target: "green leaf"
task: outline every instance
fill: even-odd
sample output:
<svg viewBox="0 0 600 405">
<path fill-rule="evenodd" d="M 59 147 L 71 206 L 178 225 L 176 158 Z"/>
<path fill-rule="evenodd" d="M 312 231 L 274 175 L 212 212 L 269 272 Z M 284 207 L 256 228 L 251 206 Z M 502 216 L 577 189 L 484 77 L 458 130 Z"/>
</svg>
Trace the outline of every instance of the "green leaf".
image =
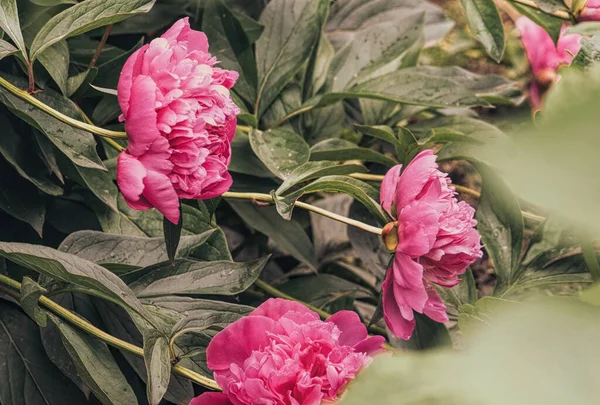
<svg viewBox="0 0 600 405">
<path fill-rule="evenodd" d="M 345 164 L 339 165 L 332 162 L 323 161 L 321 162 L 308 162 L 299 167 L 289 175 L 277 190 L 277 195 L 281 195 L 292 187 L 301 183 L 324 176 L 331 175 L 344 175 L 354 173 L 366 172 L 367 170 L 364 166 L 353 164 Z"/>
<path fill-rule="evenodd" d="M 379 163 L 386 166 L 391 167 L 399 163 L 398 162 L 370 148 L 359 147 L 355 144 L 349 141 L 342 139 L 329 139 L 318 143 L 311 148 L 311 160 L 315 161 L 324 160 L 340 161 L 357 160 Z"/>
<path fill-rule="evenodd" d="M 217 58 L 224 69 L 234 70 L 240 74 L 234 89 L 245 101 L 252 103 L 256 98 L 257 75 L 255 59 L 251 43 L 238 18 L 221 0 L 209 0 L 204 10 L 202 24 L 202 29 L 207 35 L 212 52 Z"/>
<path fill-rule="evenodd" d="M 506 134 L 496 127 L 484 121 L 470 117 L 456 116 L 440 116 L 432 119 L 422 121 L 409 126 L 410 131 L 414 134 L 417 139 L 419 145 L 423 145 L 429 142 L 436 143 L 463 142 L 472 143 L 483 143 L 506 138 Z"/>
<path fill-rule="evenodd" d="M 143 338 L 136 326 L 125 312 L 119 307 L 109 302 L 100 300 L 95 300 L 94 304 L 107 331 L 114 336 L 139 346 L 143 346 Z M 193 387 L 191 382 L 181 377 L 172 376 L 170 382 L 168 391 L 165 395 L 165 399 L 178 405 L 188 405 L 194 395 Z M 129 364 L 142 381 L 146 383 L 148 377 L 144 359 L 132 354 L 121 352 Z"/>
<path fill-rule="evenodd" d="M 478 204 L 476 216 L 478 222 L 477 229 L 482 237 L 482 241 L 488 254 L 494 265 L 497 282 L 494 293 L 498 294 L 515 282 L 515 277 L 518 273 L 519 261 L 523 248 L 524 230 L 523 220 L 520 207 L 516 198 L 506 184 L 493 173 L 491 169 L 481 164 L 476 166 L 483 179 L 481 197 Z"/>
<path fill-rule="evenodd" d="M 0 40 L 0 59 L 11 55 L 14 54 L 19 51 L 18 49 L 8 42 L 1 39 Z"/>
<path fill-rule="evenodd" d="M 146 365 L 148 377 L 147 378 L 147 396 L 150 405 L 158 405 L 167 391 L 169 385 L 171 374 L 171 360 L 169 352 L 169 343 L 163 335 L 155 331 L 150 331 L 144 338 L 144 360 Z"/>
<path fill-rule="evenodd" d="M 281 128 L 277 128 L 262 132 L 252 130 L 249 134 L 250 144 L 254 152 L 269 170 L 278 177 L 282 179 L 286 178 L 298 167 L 308 162 L 310 154 L 310 150 L 308 145 L 301 136 L 289 130 Z"/>
<path fill-rule="evenodd" d="M 47 357 L 42 345 L 38 326 L 16 307 L 5 301 L 0 300 L 0 359 L 0 400 L 3 405 L 61 405 L 84 404 L 88 401 L 72 382 L 57 369 Z"/>
<path fill-rule="evenodd" d="M 181 203 L 179 203 L 179 209 L 180 213 L 179 222 L 176 224 L 173 223 L 165 217 L 163 220 L 163 231 L 167 254 L 169 260 L 171 264 L 174 264 L 175 257 L 176 255 L 180 240 L 183 223 L 183 217 L 182 212 Z"/>
<path fill-rule="evenodd" d="M 337 51 L 330 67 L 328 74 L 332 91 L 340 91 L 398 69 L 412 63 L 406 60 L 416 60 L 423 44 L 423 35 L 424 11 L 416 10 L 410 13 L 406 13 L 397 19 L 368 26 L 360 30 L 353 32 L 351 38 L 346 45 Z"/>
<path fill-rule="evenodd" d="M 258 90 L 254 113 L 260 117 L 278 95 L 308 59 L 320 35 L 320 29 L 327 12 L 328 2 L 321 0 L 274 0 L 269 2 L 262 13 L 259 21 L 265 28 L 262 34 L 256 43 L 256 54 L 258 78 Z"/>
<path fill-rule="evenodd" d="M 298 277 L 277 286 L 279 290 L 301 301 L 309 303 L 320 308 L 333 303 L 337 300 L 350 297 L 353 300 L 359 298 L 373 298 L 373 294 L 371 290 L 337 276 L 329 274 L 317 274 L 303 277 Z"/>
<path fill-rule="evenodd" d="M 254 152 L 249 139 L 249 136 L 239 131 L 231 144 L 232 150 L 232 157 L 229 170 L 236 173 L 246 174 L 259 177 L 272 177 L 272 174 Z"/>
<path fill-rule="evenodd" d="M 117 211 L 117 201 L 118 191 L 117 187 L 114 183 L 112 175 L 108 172 L 94 168 L 90 168 L 79 166 L 59 156 L 59 162 L 61 170 L 67 177 L 88 190 L 103 203 L 113 211 Z"/>
<path fill-rule="evenodd" d="M 50 319 L 60 334 L 62 343 L 73 361 L 79 375 L 85 383 L 89 386 L 96 397 L 105 405 L 131 405 L 139 404 L 136 397 L 112 355 L 106 344 L 88 334 L 79 332 L 52 314 L 48 314 Z"/>
<path fill-rule="evenodd" d="M 504 27 L 496 6 L 493 0 L 461 0 L 467 19 L 468 25 L 471 32 L 484 47 L 489 56 L 493 58 L 496 62 L 500 62 L 504 53 L 505 45 Z"/>
<path fill-rule="evenodd" d="M 596 21 L 585 21 L 568 27 L 565 33 L 568 34 L 578 34 L 591 37 L 595 35 L 600 34 L 600 22 Z"/>
<path fill-rule="evenodd" d="M 19 19 L 19 13 L 17 7 L 17 0 L 0 0 L 0 27 L 15 43 L 25 59 L 27 61 L 27 51 L 21 30 Z"/>
<path fill-rule="evenodd" d="M 35 154 L 34 149 L 29 136 L 24 133 L 20 133 L 13 125 L 8 118 L 8 112 L 5 108 L 0 108 L 0 127 L 3 128 L 3 135 L 0 139 L 0 153 L 9 164 L 15 168 L 19 175 L 30 182 L 43 192 L 55 196 L 63 194 L 62 188 L 54 182 L 48 175 L 48 170 Z"/>
<path fill-rule="evenodd" d="M 75 4 L 78 2 L 75 0 L 29 0 L 33 3 L 37 5 L 48 7 L 50 7 L 62 4 Z"/>
<path fill-rule="evenodd" d="M 324 86 L 327 79 L 327 74 L 335 54 L 335 50 L 331 43 L 323 33 L 322 33 L 319 40 L 319 43 L 313 64 L 311 74 L 310 89 L 309 93 L 312 95 L 316 95 L 321 89 Z"/>
<path fill-rule="evenodd" d="M 558 11 L 563 11 L 568 12 L 569 8 L 565 4 L 563 0 L 533 0 L 536 5 L 540 8 L 540 10 L 546 13 L 552 13 Z"/>
<path fill-rule="evenodd" d="M 321 177 L 298 190 L 286 195 L 281 196 L 288 205 L 293 205 L 298 198 L 305 194 L 321 192 L 328 192 L 343 193 L 351 196 L 362 204 L 383 224 L 388 222 L 387 217 L 377 202 L 379 198 L 379 192 L 368 184 L 348 176 L 334 176 Z M 291 209 L 289 214 L 291 217 Z"/>
<path fill-rule="evenodd" d="M 389 126 L 381 125 L 373 125 L 375 126 L 366 125 L 354 124 L 354 127 L 364 134 L 387 142 L 395 146 L 400 144 L 399 140 L 396 136 L 393 131 Z"/>
<path fill-rule="evenodd" d="M 12 172 L 12 168 L 6 163 L 0 160 L 0 172 L 4 174 L 0 179 L 0 209 L 12 216 L 20 220 L 29 224 L 37 233 L 41 238 L 46 212 L 46 201 L 40 196 L 36 187 L 24 181 L 21 181 L 16 172 Z"/>
<path fill-rule="evenodd" d="M 459 308 L 458 322 L 461 332 L 468 336 L 472 335 L 474 330 L 480 328 L 493 326 L 492 321 L 495 315 L 497 316 L 498 311 L 507 306 L 518 304 L 516 302 L 489 296 L 486 296 L 476 301 L 474 305 L 466 304 Z"/>
<path fill-rule="evenodd" d="M 87 0 L 87 1 L 79 3 L 69 8 L 50 19 L 38 33 L 34 39 L 30 49 L 32 60 L 36 59 L 39 54 L 54 44 L 64 39 L 84 33 L 93 29 L 118 22 L 137 14 L 148 12 L 154 4 L 155 0 L 131 0 L 124 2 L 117 0 Z"/>
<path fill-rule="evenodd" d="M 326 33 L 337 49 L 353 39 L 355 31 L 363 29 L 373 25 L 377 25 L 391 21 L 398 21 L 408 14 L 413 15 L 420 12 L 425 12 L 426 22 L 424 31 L 426 41 L 430 44 L 441 40 L 453 26 L 453 22 L 446 18 L 442 9 L 428 2 L 420 0 L 391 0 L 375 3 L 371 0 L 349 0 L 347 1 L 338 1 L 332 4 L 329 17 L 325 28 Z"/>
<path fill-rule="evenodd" d="M 223 329 L 230 324 L 244 317 L 254 310 L 254 308 L 242 305 L 216 301 L 194 299 L 190 304 L 185 306 L 186 308 L 181 318 L 172 328 L 171 335 L 193 332 L 195 333 L 202 332 L 209 328 L 219 330 Z M 158 304 L 153 301 L 153 306 Z M 192 305 L 194 309 L 189 309 Z M 163 305 L 159 302 L 158 305 Z M 163 298 L 169 298 L 168 296 Z"/>
<path fill-rule="evenodd" d="M 564 22 L 562 19 L 548 14 L 538 9 L 524 5 L 514 0 L 508 0 L 513 7 L 523 15 L 529 18 L 538 25 L 545 29 L 556 44 L 560 36 L 561 27 Z"/>
<path fill-rule="evenodd" d="M 169 263 L 161 263 L 142 270 L 144 274 L 129 286 L 140 297 L 153 297 L 167 295 L 189 294 L 234 295 L 241 293 L 253 284 L 268 261 L 269 255 L 259 259 L 243 263 L 223 261 L 204 262 L 182 259 L 177 259 L 174 266 Z"/>
<path fill-rule="evenodd" d="M 38 303 L 40 296 L 47 292 L 44 288 L 30 278 L 28 277 L 24 277 L 22 283 L 20 294 L 20 304 L 23 311 L 33 319 L 36 323 L 42 327 L 46 327 L 47 321 L 46 312 L 40 308 Z"/>
<path fill-rule="evenodd" d="M 79 231 L 70 235 L 61 243 L 59 250 L 92 262 L 103 264 L 113 263 L 136 267 L 145 267 L 168 260 L 164 239 L 160 237 L 149 238 L 143 237 L 110 234 L 102 232 L 90 231 Z M 197 235 L 188 235 L 182 237 L 177 257 L 184 257 L 189 255 L 207 241 L 214 231 L 212 228 Z"/>
<path fill-rule="evenodd" d="M 60 281 L 70 283 L 102 293 L 106 298 L 118 304 L 123 305 L 135 311 L 148 320 L 149 315 L 128 287 L 113 273 L 94 263 L 80 258 L 45 246 L 33 245 L 22 243 L 14 243 L 0 242 L 0 256 L 26 268 Z"/>
<path fill-rule="evenodd" d="M 10 109 L 14 114 L 46 135 L 50 141 L 74 163 L 79 166 L 104 170 L 104 167 L 96 152 L 96 143 L 92 134 L 72 127 L 50 116 L 11 94 L 6 90 L 0 87 L 0 101 Z M 36 95 L 40 100 L 63 113 L 78 118 L 76 109 L 70 100 L 62 98 L 46 88 L 44 92 Z"/>
<path fill-rule="evenodd" d="M 571 66 L 586 69 L 600 62 L 600 35 L 595 35 L 588 39 L 584 37 L 579 40 L 581 46 L 579 51 L 572 61 Z M 598 33 L 600 33 L 600 23 L 597 23 L 599 28 Z M 576 25 L 579 26 L 580 24 Z"/>
<path fill-rule="evenodd" d="M 277 212 L 274 207 L 256 207 L 252 202 L 227 200 L 227 202 L 242 219 L 252 228 L 268 236 L 280 250 L 291 255 L 303 263 L 315 270 L 317 266 L 314 247 L 310 239 L 298 222 L 294 220 L 288 221 L 282 218 Z"/>
<path fill-rule="evenodd" d="M 57 85 L 63 95 L 68 95 L 68 91 L 67 87 L 68 81 L 68 75 L 70 58 L 69 53 L 69 49 L 66 41 L 63 40 L 56 43 L 52 46 L 45 49 L 44 52 L 40 53 L 37 58 L 48 72 Z"/>
<path fill-rule="evenodd" d="M 400 341 L 394 345 L 409 350 L 420 351 L 445 347 L 452 347 L 452 341 L 448 330 L 444 324 L 435 321 L 423 314 L 415 313 L 416 324 L 411 338 L 407 341 Z"/>
</svg>

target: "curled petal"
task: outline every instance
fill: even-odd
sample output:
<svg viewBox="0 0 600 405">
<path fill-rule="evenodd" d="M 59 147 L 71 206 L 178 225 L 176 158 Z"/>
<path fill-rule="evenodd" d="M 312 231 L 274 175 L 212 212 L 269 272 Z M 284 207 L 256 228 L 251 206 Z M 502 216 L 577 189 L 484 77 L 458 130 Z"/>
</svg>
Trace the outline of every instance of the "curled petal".
<svg viewBox="0 0 600 405">
<path fill-rule="evenodd" d="M 140 74 L 144 54 L 149 45 L 147 44 L 135 52 L 128 58 L 121 71 L 117 89 L 118 99 L 119 104 L 124 117 L 126 118 L 128 114 L 132 86 L 134 77 Z"/>
<path fill-rule="evenodd" d="M 249 316 L 263 316 L 277 321 L 290 312 L 300 314 L 307 314 L 311 317 L 316 320 L 320 319 L 319 315 L 309 309 L 305 305 L 292 301 L 279 298 L 270 298 L 259 306 L 255 310 L 251 312 Z"/>
<path fill-rule="evenodd" d="M 156 208 L 160 212 L 170 221 L 175 224 L 179 223 L 180 215 L 180 204 L 179 199 L 169 179 L 166 175 L 153 171 L 149 171 L 144 181 L 144 196 L 150 204 Z"/>
<path fill-rule="evenodd" d="M 383 209 L 393 218 L 397 218 L 397 214 L 393 208 L 396 204 L 396 198 L 397 188 L 400 177 L 400 172 L 403 165 L 396 165 L 389 170 L 386 174 L 381 184 L 380 193 L 380 203 Z"/>
<path fill-rule="evenodd" d="M 393 285 L 394 283 L 392 271 L 388 271 L 388 275 L 382 285 L 384 318 L 387 326 L 396 336 L 406 340 L 410 339 L 415 326 L 415 319 L 407 320 L 403 315 L 398 303 L 395 299 Z"/>
<path fill-rule="evenodd" d="M 156 95 L 156 85 L 150 76 L 138 76 L 134 78 L 130 96 L 129 111 L 126 119 L 125 128 L 129 139 L 128 149 L 132 155 L 139 156 L 146 152 L 160 135 L 157 125 L 157 113 L 155 109 Z"/>
<path fill-rule="evenodd" d="M 120 189 L 126 202 L 130 202 L 135 203 L 139 201 L 144 189 L 144 180 L 147 174 L 147 171 L 143 164 L 136 158 L 124 151 L 119 154 L 117 162 L 117 182 Z"/>
<path fill-rule="evenodd" d="M 398 184 L 396 201 L 398 206 L 397 209 L 400 209 L 413 202 L 422 191 L 425 185 L 429 181 L 430 173 L 439 167 L 436 162 L 437 156 L 433 154 L 433 151 L 428 149 L 421 152 L 410 162 L 402 173 Z"/>
<path fill-rule="evenodd" d="M 208 393 L 204 393 L 201 395 L 192 399 L 189 405 L 234 405 L 229 399 L 226 394 L 222 393 L 210 392 Z"/>
</svg>

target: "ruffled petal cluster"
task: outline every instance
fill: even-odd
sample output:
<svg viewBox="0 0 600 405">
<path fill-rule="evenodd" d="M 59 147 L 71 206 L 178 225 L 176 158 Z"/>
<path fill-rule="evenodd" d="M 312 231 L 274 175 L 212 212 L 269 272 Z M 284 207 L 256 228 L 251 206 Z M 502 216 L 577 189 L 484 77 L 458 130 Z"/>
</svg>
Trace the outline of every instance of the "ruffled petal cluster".
<svg viewBox="0 0 600 405">
<path fill-rule="evenodd" d="M 569 65 L 573 59 L 573 55 L 577 54 L 581 46 L 579 42 L 581 35 L 575 34 L 565 34 L 567 27 L 563 25 L 559 39 L 556 45 L 548 33 L 541 27 L 526 17 L 523 16 L 516 20 L 516 26 L 521 34 L 521 40 L 531 67 L 533 78 L 530 87 L 530 97 L 531 103 L 534 109 L 538 109 L 541 105 L 541 99 L 545 90 L 558 79 L 557 72 L 558 68 L 563 65 Z"/>
<path fill-rule="evenodd" d="M 587 0 L 583 8 L 580 12 L 578 19 L 578 21 L 600 21 L 600 0 Z"/>
<path fill-rule="evenodd" d="M 414 312 L 421 313 L 440 323 L 448 320 L 445 306 L 431 283 L 451 288 L 460 282 L 458 276 L 464 273 L 469 265 L 482 256 L 480 237 L 475 228 L 474 209 L 463 201 L 457 201 L 456 194 L 447 175 L 438 170 L 437 158 L 431 150 L 425 150 L 417 155 L 404 170 L 398 165 L 389 170 L 382 183 L 380 199 L 382 207 L 398 222 L 394 228 L 386 228 L 386 232 L 397 232 L 391 236 L 397 243 L 392 267 L 388 272 L 382 287 L 384 316 L 387 325 L 394 334 L 404 339 L 410 339 L 415 326 Z"/>
<path fill-rule="evenodd" d="M 368 337 L 366 327 L 361 323 L 357 314 L 351 311 L 340 311 L 323 322 L 316 313 L 301 304 L 281 299 L 269 299 L 248 316 L 230 325 L 212 339 L 207 349 L 207 363 L 223 392 L 204 394 L 194 399 L 190 405 L 249 405 L 260 404 L 283 405 L 317 405 L 323 402 L 335 402 L 347 385 L 372 359 L 373 354 L 382 351 L 383 336 Z"/>
<path fill-rule="evenodd" d="M 179 219 L 179 198 L 194 199 L 206 199 L 218 196 L 228 190 L 232 182 L 228 169 L 231 153 L 230 144 L 235 134 L 236 119 L 239 109 L 232 100 L 229 91 L 238 79 L 238 73 L 215 67 L 216 60 L 209 52 L 206 34 L 190 29 L 187 17 L 176 22 L 165 34 L 139 49 L 126 61 L 120 76 L 118 86 L 118 100 L 122 111 L 121 120 L 125 121 L 125 128 L 128 135 L 128 147 L 118 157 L 117 182 L 128 205 L 141 210 L 155 207 L 172 222 L 177 223 Z"/>
</svg>

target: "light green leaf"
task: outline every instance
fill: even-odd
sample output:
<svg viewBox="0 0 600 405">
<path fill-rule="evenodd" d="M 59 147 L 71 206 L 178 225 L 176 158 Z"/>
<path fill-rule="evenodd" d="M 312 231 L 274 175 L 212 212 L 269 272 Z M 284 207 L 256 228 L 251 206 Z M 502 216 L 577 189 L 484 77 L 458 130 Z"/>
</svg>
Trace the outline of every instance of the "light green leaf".
<svg viewBox="0 0 600 405">
<path fill-rule="evenodd" d="M 364 166 L 355 164 L 345 164 L 339 165 L 332 162 L 324 161 L 320 162 L 308 162 L 299 167 L 289 175 L 277 190 L 277 195 L 281 195 L 290 188 L 300 183 L 324 176 L 331 175 L 344 175 L 354 173 L 366 172 L 367 170 Z"/>
<path fill-rule="evenodd" d="M 579 34 L 585 36 L 590 36 L 590 37 L 595 35 L 600 34 L 600 21 L 585 21 L 569 27 L 568 27 L 566 31 L 567 34 Z"/>
<path fill-rule="evenodd" d="M 144 359 L 147 371 L 147 396 L 150 405 L 158 405 L 164 396 L 168 388 L 171 375 L 171 360 L 169 352 L 169 343 L 165 336 L 155 331 L 151 331 L 144 336 Z"/>
<path fill-rule="evenodd" d="M 244 291 L 253 284 L 268 261 L 270 256 L 243 263 L 224 261 L 202 262 L 184 259 L 177 259 L 174 266 L 169 263 L 161 263 L 139 271 L 144 274 L 129 285 L 139 297 L 152 297 L 168 295 L 188 294 L 235 295 Z"/>
<path fill-rule="evenodd" d="M 232 150 L 232 157 L 229 169 L 232 172 L 244 174 L 260 177 L 273 177 L 272 173 L 265 166 L 253 150 L 250 143 L 249 136 L 239 131 L 231 144 Z"/>
<path fill-rule="evenodd" d="M 35 37 L 31 46 L 31 60 L 36 59 L 40 53 L 54 44 L 64 39 L 84 33 L 93 29 L 118 22 L 137 14 L 148 12 L 154 4 L 155 0 L 130 0 L 126 1 L 116 0 L 89 0 L 77 4 L 56 15 L 45 24 Z"/>
<path fill-rule="evenodd" d="M 505 45 L 504 27 L 496 6 L 493 0 L 461 0 L 466 15 L 469 28 L 471 32 L 484 47 L 489 56 L 493 58 L 496 62 L 500 62 L 504 53 Z"/>
<path fill-rule="evenodd" d="M 19 13 L 17 7 L 17 0 L 0 0 L 0 27 L 15 43 L 25 59 L 28 60 L 27 51 L 21 30 L 19 19 Z"/>
<path fill-rule="evenodd" d="M 5 58 L 3 57 L 9 56 L 19 51 L 18 49 L 8 42 L 1 39 L 0 40 L 0 59 Z"/>
<path fill-rule="evenodd" d="M 298 198 L 305 194 L 320 192 L 326 192 L 343 193 L 351 196 L 362 204 L 383 224 L 388 222 L 387 217 L 377 202 L 379 195 L 378 190 L 359 180 L 346 176 L 337 176 L 323 176 L 298 190 L 286 195 L 281 196 L 287 205 L 291 207 L 288 213 L 291 218 L 291 209 Z M 289 218 L 279 212 L 284 218 L 289 219 Z"/>
<path fill-rule="evenodd" d="M 355 124 L 354 127 L 364 134 L 387 142 L 395 146 L 400 144 L 399 140 L 394 133 L 392 129 L 388 126 L 382 125 L 378 125 L 372 126 Z"/>
<path fill-rule="evenodd" d="M 287 178 L 296 168 L 309 161 L 310 150 L 308 145 L 301 136 L 289 130 L 281 128 L 277 128 L 263 132 L 252 130 L 249 134 L 250 143 L 253 151 L 270 171 L 278 177 L 282 179 Z"/>
<path fill-rule="evenodd" d="M 285 253 L 289 254 L 310 267 L 316 270 L 317 265 L 314 247 L 310 239 L 298 222 L 294 220 L 288 221 L 282 218 L 278 213 L 274 207 L 256 207 L 252 202 L 227 200 L 227 202 L 242 219 L 252 228 L 268 236 L 279 249 Z"/>
<path fill-rule="evenodd" d="M 553 16 L 542 11 L 537 8 L 530 7 L 522 4 L 522 3 L 515 0 L 508 0 L 513 7 L 523 15 L 529 18 L 538 25 L 545 29 L 551 37 L 555 43 L 559 40 L 562 25 L 565 21 L 560 18 Z"/>
<path fill-rule="evenodd" d="M 262 13 L 259 21 L 265 28 L 262 34 L 256 43 L 256 54 L 258 78 L 258 90 L 254 113 L 260 117 L 285 86 L 291 81 L 293 77 L 302 67 L 309 57 L 319 37 L 321 28 L 329 5 L 327 1 L 319 0 L 274 0 L 269 2 Z"/>
<path fill-rule="evenodd" d="M 342 139 L 329 139 L 318 143 L 311 147 L 311 160 L 316 161 L 324 160 L 339 161 L 359 160 L 378 163 L 390 167 L 395 166 L 398 162 L 393 159 L 378 152 L 370 148 L 359 147 L 355 144 L 349 141 Z"/>
<path fill-rule="evenodd" d="M 50 319 L 60 333 L 62 343 L 73 361 L 80 377 L 89 386 L 96 397 L 105 405 L 134 405 L 138 404 L 136 396 L 105 343 L 85 333 L 77 331 L 54 315 L 48 314 Z"/>
<path fill-rule="evenodd" d="M 316 95 L 325 83 L 327 78 L 327 74 L 335 54 L 335 51 L 331 43 L 323 33 L 322 33 L 320 37 L 317 51 L 313 63 L 311 76 L 312 78 L 309 84 L 311 86 L 309 91 L 311 95 Z"/>
</svg>

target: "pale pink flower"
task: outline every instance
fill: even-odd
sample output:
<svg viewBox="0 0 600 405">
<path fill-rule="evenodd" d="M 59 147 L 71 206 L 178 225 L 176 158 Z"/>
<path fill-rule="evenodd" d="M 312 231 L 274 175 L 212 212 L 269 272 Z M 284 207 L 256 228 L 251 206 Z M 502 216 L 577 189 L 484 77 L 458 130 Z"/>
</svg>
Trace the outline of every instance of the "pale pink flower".
<svg viewBox="0 0 600 405">
<path fill-rule="evenodd" d="M 206 351 L 208 367 L 213 370 L 216 382 L 223 389 L 223 393 L 207 393 L 193 399 L 190 405 L 251 405 L 260 404 L 283 405 L 319 405 L 322 401 L 335 402 L 350 381 L 354 379 L 358 372 L 372 360 L 372 355 L 381 351 L 384 338 L 380 336 L 368 337 L 366 328 L 354 311 L 340 311 L 323 322 L 316 313 L 298 303 L 281 299 L 269 299 L 253 311 L 250 315 L 235 322 L 216 335 L 211 341 Z"/>
<path fill-rule="evenodd" d="M 132 54 L 123 67 L 118 84 L 118 98 L 128 138 L 128 148 L 118 156 L 117 181 L 125 200 L 130 207 L 141 210 L 155 207 L 172 222 L 177 223 L 179 219 L 179 198 L 192 199 L 204 199 L 216 197 L 228 190 L 232 182 L 228 169 L 231 152 L 230 143 L 235 134 L 236 116 L 240 109 L 232 101 L 229 91 L 238 79 L 238 73 L 214 67 L 217 61 L 209 52 L 207 38 L 204 33 L 190 29 L 188 17 L 178 21 L 164 34 Z"/>
<path fill-rule="evenodd" d="M 578 21 L 600 21 L 600 0 L 588 0 L 583 8 L 580 12 L 578 19 Z"/>
<path fill-rule="evenodd" d="M 396 335 L 404 339 L 410 339 L 415 326 L 414 312 L 421 313 L 438 322 L 448 322 L 445 305 L 431 283 L 446 287 L 453 287 L 460 282 L 459 275 L 464 273 L 469 265 L 482 256 L 480 237 L 475 228 L 474 209 L 463 201 L 457 201 L 455 191 L 447 174 L 440 172 L 436 162 L 437 156 L 429 149 L 418 154 L 401 173 L 401 164 L 391 168 L 385 176 L 381 186 L 380 204 L 397 222 L 397 226 L 385 228 L 384 238 L 397 242 L 392 268 L 388 271 L 382 287 L 384 318 L 389 329 Z"/>
<path fill-rule="evenodd" d="M 581 46 L 579 42 L 581 35 L 575 34 L 565 34 L 566 25 L 563 25 L 559 39 L 556 46 L 548 33 L 542 28 L 526 17 L 523 16 L 516 20 L 516 26 L 521 34 L 521 40 L 531 67 L 533 78 L 530 87 L 530 98 L 533 109 L 538 109 L 541 105 L 541 99 L 545 90 L 558 79 L 557 71 L 560 66 L 565 65 L 569 65 L 573 59 L 573 55 L 577 54 Z"/>
</svg>

